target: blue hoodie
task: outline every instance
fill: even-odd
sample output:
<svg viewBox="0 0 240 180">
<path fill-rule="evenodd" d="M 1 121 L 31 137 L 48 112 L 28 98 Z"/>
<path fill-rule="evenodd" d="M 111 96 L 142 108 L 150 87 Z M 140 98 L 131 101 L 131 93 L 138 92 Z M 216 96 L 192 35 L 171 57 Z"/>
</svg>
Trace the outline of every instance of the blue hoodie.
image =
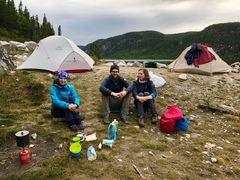
<svg viewBox="0 0 240 180">
<path fill-rule="evenodd" d="M 64 96 L 70 97 L 71 95 L 74 99 L 74 104 L 77 104 L 75 105 L 80 106 L 80 99 L 79 99 L 77 94 L 73 86 L 72 86 L 67 83 L 63 86 L 60 84 L 58 78 L 54 79 L 54 80 L 53 84 L 50 89 L 50 94 L 52 102 L 52 108 L 56 107 L 56 106 L 62 109 L 67 109 L 69 104 L 70 103 L 64 102 L 66 101 L 61 101 L 61 98 Z"/>
</svg>

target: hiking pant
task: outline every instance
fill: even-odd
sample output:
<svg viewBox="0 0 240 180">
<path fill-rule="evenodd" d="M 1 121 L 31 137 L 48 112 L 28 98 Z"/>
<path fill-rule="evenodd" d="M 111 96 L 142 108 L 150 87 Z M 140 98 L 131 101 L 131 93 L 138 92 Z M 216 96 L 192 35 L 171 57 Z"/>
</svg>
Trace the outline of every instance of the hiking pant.
<svg viewBox="0 0 240 180">
<path fill-rule="evenodd" d="M 58 117 L 65 117 L 67 122 L 72 121 L 72 120 L 75 121 L 80 121 L 80 116 L 79 112 L 73 112 L 68 109 L 62 109 L 58 107 L 56 107 L 51 109 L 51 114 L 52 116 L 57 118 Z M 63 96 L 61 100 L 71 104 L 72 103 L 74 103 L 74 98 L 72 96 L 68 97 L 67 96 Z"/>
<path fill-rule="evenodd" d="M 121 110 L 121 114 L 125 116 L 128 114 L 131 98 L 131 93 L 127 94 L 122 98 L 120 99 L 110 95 L 106 95 L 102 94 L 102 102 L 101 113 L 103 117 L 104 117 L 110 114 L 110 110 L 113 109 L 117 110 Z"/>
<path fill-rule="evenodd" d="M 146 101 L 142 103 L 139 101 L 135 99 L 135 101 L 134 102 L 137 109 L 137 116 L 139 117 L 144 116 L 144 112 L 147 111 L 148 107 L 149 108 L 152 115 L 158 114 L 157 113 L 154 103 L 154 100 L 152 99 Z M 139 93 L 138 96 L 149 96 L 150 94 L 149 92 L 145 92 L 143 93 Z"/>
</svg>

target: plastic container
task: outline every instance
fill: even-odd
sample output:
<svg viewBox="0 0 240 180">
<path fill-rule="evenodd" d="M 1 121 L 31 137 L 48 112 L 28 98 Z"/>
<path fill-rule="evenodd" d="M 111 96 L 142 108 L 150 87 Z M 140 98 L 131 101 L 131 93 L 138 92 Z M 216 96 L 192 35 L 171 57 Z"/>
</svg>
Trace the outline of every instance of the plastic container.
<svg viewBox="0 0 240 180">
<path fill-rule="evenodd" d="M 74 137 L 71 142 L 72 143 L 80 143 L 80 139 L 81 141 L 80 137 Z"/>
<path fill-rule="evenodd" d="M 108 131 L 109 134 L 108 135 L 109 140 L 114 140 L 115 142 L 117 134 L 117 130 L 116 126 L 114 122 L 113 122 L 109 124 Z"/>
<path fill-rule="evenodd" d="M 118 127 L 118 122 L 115 118 L 113 122 L 115 124 L 116 130 L 116 138 L 118 134 L 118 129 L 119 125 Z"/>
<path fill-rule="evenodd" d="M 74 157 L 79 157 L 81 155 L 81 151 L 78 153 L 74 153 L 70 152 L 71 157 L 76 158 Z"/>
<path fill-rule="evenodd" d="M 114 123 L 116 127 L 116 131 L 118 131 L 118 122 L 115 118 L 113 122 Z"/>
<path fill-rule="evenodd" d="M 72 143 L 69 148 L 71 157 L 79 157 L 81 154 L 81 146 L 80 142 L 74 142 L 76 143 Z"/>
<path fill-rule="evenodd" d="M 72 143 L 69 148 L 70 152 L 75 153 L 79 153 L 81 151 L 81 147 L 80 143 Z"/>
</svg>

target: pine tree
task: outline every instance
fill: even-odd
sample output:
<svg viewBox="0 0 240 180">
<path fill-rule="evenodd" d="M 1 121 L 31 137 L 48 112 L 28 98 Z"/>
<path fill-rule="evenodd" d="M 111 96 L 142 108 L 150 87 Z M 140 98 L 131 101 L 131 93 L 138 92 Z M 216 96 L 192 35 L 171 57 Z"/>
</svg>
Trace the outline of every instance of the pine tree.
<svg viewBox="0 0 240 180">
<path fill-rule="evenodd" d="M 60 37 L 62 33 L 61 30 L 61 26 L 59 24 L 58 29 L 58 34 Z"/>
</svg>

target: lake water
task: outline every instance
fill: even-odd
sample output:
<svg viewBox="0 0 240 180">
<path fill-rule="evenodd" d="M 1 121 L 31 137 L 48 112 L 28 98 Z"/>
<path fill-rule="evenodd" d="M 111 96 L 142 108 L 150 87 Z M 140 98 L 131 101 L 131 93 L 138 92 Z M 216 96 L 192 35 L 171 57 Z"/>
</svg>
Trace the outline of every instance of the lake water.
<svg viewBox="0 0 240 180">
<path fill-rule="evenodd" d="M 175 60 L 167 59 L 101 59 L 101 61 L 110 62 L 119 61 L 123 61 L 127 63 L 130 62 L 132 63 L 136 61 L 138 62 L 142 62 L 142 63 L 146 61 L 154 61 L 158 63 L 169 64 Z"/>
</svg>

